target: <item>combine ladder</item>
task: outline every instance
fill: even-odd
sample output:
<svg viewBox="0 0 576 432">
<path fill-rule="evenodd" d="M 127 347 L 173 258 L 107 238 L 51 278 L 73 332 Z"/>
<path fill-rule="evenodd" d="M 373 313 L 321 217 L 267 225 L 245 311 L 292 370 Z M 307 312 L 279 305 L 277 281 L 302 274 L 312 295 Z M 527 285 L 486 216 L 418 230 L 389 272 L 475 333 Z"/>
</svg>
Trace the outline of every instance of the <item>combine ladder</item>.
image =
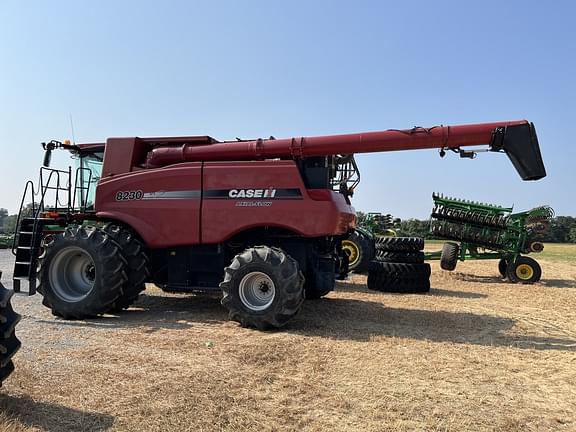
<svg viewBox="0 0 576 432">
<path fill-rule="evenodd" d="M 32 180 L 27 182 L 21 202 L 16 225 L 17 229 L 12 246 L 12 252 L 15 256 L 15 262 L 13 276 L 13 288 L 16 293 L 21 292 L 21 280 L 29 280 L 29 288 L 28 295 L 34 295 L 36 291 L 36 283 L 37 261 L 40 251 L 43 230 L 46 225 L 55 223 L 54 219 L 41 218 L 42 213 L 48 209 L 56 211 L 63 211 L 68 214 L 71 210 L 72 198 L 71 181 L 72 173 L 71 168 L 65 171 L 42 167 L 40 171 L 39 189 L 36 193 Z M 52 192 L 54 205 L 50 207 L 45 206 L 48 192 Z M 26 199 L 31 200 L 31 207 L 25 208 Z"/>
</svg>

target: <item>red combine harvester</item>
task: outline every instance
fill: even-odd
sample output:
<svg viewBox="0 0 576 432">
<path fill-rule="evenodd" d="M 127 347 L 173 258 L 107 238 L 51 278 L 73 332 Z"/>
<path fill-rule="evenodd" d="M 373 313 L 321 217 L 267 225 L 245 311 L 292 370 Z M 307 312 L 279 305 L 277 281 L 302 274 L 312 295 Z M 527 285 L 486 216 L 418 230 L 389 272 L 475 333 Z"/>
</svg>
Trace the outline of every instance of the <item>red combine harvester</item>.
<svg viewBox="0 0 576 432">
<path fill-rule="evenodd" d="M 220 142 L 208 136 L 152 138 L 109 138 L 106 143 L 75 145 L 53 141 L 44 145 L 46 152 L 38 189 L 29 181 L 21 203 L 34 203 L 19 214 L 15 252 L 14 287 L 19 292 L 21 279 L 29 280 L 29 294 L 36 292 L 36 280 L 45 305 L 57 316 L 79 319 L 128 308 L 149 281 L 170 292 L 222 292 L 222 304 L 229 309 L 230 318 L 246 326 L 262 329 L 281 327 L 297 313 L 305 299 L 321 298 L 333 289 L 336 277 L 347 274 L 347 257 L 340 244 L 355 229 L 355 212 L 349 201 L 360 179 L 353 153 L 378 152 L 438 148 L 443 156 L 448 149 L 472 159 L 478 150 L 463 150 L 467 146 L 484 146 L 483 151 L 506 153 L 523 180 L 538 180 L 546 175 L 534 126 L 525 120 L 484 124 L 422 128 L 330 136 Z M 51 152 L 58 148 L 69 150 L 79 163 L 75 171 L 48 169 Z"/>
</svg>

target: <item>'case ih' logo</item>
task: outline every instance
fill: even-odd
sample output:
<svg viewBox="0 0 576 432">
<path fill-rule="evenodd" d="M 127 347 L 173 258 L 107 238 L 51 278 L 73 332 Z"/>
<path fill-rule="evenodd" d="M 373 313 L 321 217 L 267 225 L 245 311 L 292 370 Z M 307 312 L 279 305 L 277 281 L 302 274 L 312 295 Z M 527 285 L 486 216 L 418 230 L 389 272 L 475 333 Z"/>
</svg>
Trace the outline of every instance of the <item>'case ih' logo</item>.
<svg viewBox="0 0 576 432">
<path fill-rule="evenodd" d="M 274 198 L 276 194 L 276 189 L 272 188 L 266 189 L 231 189 L 227 195 L 231 198 Z"/>
</svg>

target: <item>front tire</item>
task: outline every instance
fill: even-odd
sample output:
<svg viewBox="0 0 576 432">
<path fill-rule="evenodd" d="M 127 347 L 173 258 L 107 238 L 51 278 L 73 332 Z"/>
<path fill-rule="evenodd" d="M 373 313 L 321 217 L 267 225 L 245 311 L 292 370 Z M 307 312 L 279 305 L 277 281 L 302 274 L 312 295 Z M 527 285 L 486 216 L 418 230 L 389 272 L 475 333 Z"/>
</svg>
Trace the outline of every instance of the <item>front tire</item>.
<svg viewBox="0 0 576 432">
<path fill-rule="evenodd" d="M 145 246 L 132 230 L 113 223 L 109 223 L 102 229 L 117 242 L 122 254 L 127 262 L 127 280 L 122 289 L 122 293 L 112 305 L 110 309 L 111 312 L 118 312 L 127 308 L 137 299 L 141 292 L 145 290 L 145 282 L 149 275 L 148 265 L 149 261 Z"/>
<path fill-rule="evenodd" d="M 39 279 L 38 291 L 43 295 L 43 304 L 51 309 L 54 315 L 69 319 L 79 319 L 97 316 L 110 310 L 115 301 L 123 294 L 122 288 L 127 280 L 126 270 L 127 264 L 116 242 L 100 228 L 86 226 L 67 227 L 64 233 L 47 237 L 43 240 L 43 252 L 39 259 L 38 275 Z"/>
<path fill-rule="evenodd" d="M 304 300 L 304 278 L 296 261 L 279 248 L 262 246 L 249 248 L 234 257 L 230 266 L 225 268 L 225 277 L 220 286 L 223 292 L 222 304 L 229 310 L 229 318 L 240 323 L 243 327 L 251 327 L 263 330 L 282 327 L 296 315 L 300 309 Z"/>
<path fill-rule="evenodd" d="M 6 289 L 0 282 L 0 387 L 5 379 L 13 372 L 14 366 L 12 358 L 20 347 L 21 343 L 16 337 L 15 332 L 15 328 L 21 318 L 12 308 L 11 301 L 14 291 Z"/>
</svg>

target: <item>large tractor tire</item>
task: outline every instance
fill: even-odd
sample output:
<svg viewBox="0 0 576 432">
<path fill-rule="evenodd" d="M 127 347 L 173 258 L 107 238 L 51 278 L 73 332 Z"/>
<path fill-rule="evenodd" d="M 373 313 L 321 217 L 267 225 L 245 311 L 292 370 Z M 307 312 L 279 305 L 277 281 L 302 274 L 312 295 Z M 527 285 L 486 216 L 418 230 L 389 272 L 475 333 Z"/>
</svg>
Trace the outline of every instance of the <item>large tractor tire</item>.
<svg viewBox="0 0 576 432">
<path fill-rule="evenodd" d="M 225 280 L 220 284 L 223 294 L 222 303 L 229 311 L 229 318 L 240 323 L 243 327 L 252 327 L 261 330 L 265 330 L 282 327 L 296 315 L 300 309 L 304 300 L 304 277 L 299 269 L 298 263 L 281 249 L 274 247 L 259 246 L 249 248 L 234 257 L 230 266 L 225 268 Z"/>
<path fill-rule="evenodd" d="M 369 289 L 378 291 L 396 293 L 423 293 L 430 291 L 430 280 L 431 269 L 428 263 L 419 264 L 399 263 L 393 263 L 378 261 L 371 262 L 371 269 L 368 276 L 367 284 Z"/>
<path fill-rule="evenodd" d="M 145 282 L 148 278 L 149 274 L 149 258 L 147 254 L 145 245 L 132 230 L 114 223 L 110 223 L 102 228 L 118 245 L 122 254 L 127 262 L 127 280 L 122 288 L 122 293 L 118 299 L 113 303 L 110 309 L 111 312 L 117 312 L 128 308 L 138 297 L 141 292 L 145 290 Z"/>
<path fill-rule="evenodd" d="M 440 267 L 445 270 L 449 271 L 453 271 L 456 267 L 458 262 L 459 252 L 460 245 L 455 242 L 446 242 L 443 246 L 441 254 L 440 263 Z"/>
<path fill-rule="evenodd" d="M 416 237 L 378 237 L 376 240 L 376 246 L 377 250 L 381 251 L 400 252 L 414 252 L 421 251 L 424 247 L 424 239 Z"/>
<path fill-rule="evenodd" d="M 20 342 L 16 337 L 15 332 L 15 328 L 21 318 L 19 314 L 15 313 L 11 305 L 11 301 L 14 291 L 5 288 L 0 281 L 0 387 L 5 379 L 13 372 L 14 366 L 12 358 L 21 346 Z"/>
<path fill-rule="evenodd" d="M 369 289 L 383 292 L 398 293 L 424 293 L 430 291 L 430 282 L 429 277 L 420 276 L 412 277 L 405 275 L 389 274 L 381 272 L 370 272 L 368 276 L 367 285 Z"/>
<path fill-rule="evenodd" d="M 413 263 L 417 264 L 424 263 L 424 254 L 422 251 L 414 252 L 392 252 L 382 251 L 378 250 L 376 254 L 376 260 L 385 262 L 408 263 Z"/>
<path fill-rule="evenodd" d="M 62 234 L 46 236 L 42 245 L 43 251 L 39 259 L 39 268 L 38 272 L 39 282 L 38 290 L 43 296 L 43 304 L 51 309 L 53 314 L 68 319 L 79 319 L 97 316 L 110 310 L 123 293 L 123 288 L 127 280 L 127 263 L 117 243 L 106 232 L 99 228 L 84 226 L 67 227 Z"/>
<path fill-rule="evenodd" d="M 429 278 L 431 274 L 431 266 L 427 263 L 419 264 L 399 263 L 395 263 L 376 261 L 372 261 L 371 266 L 371 272 L 378 273 L 382 273 L 391 277 L 398 278 Z"/>
<path fill-rule="evenodd" d="M 510 262 L 507 267 L 507 276 L 510 281 L 516 283 L 518 282 L 526 284 L 531 284 L 539 281 L 541 277 L 542 271 L 540 266 L 537 261 L 529 257 L 523 256 L 519 256 L 514 262 Z"/>
<path fill-rule="evenodd" d="M 353 271 L 359 273 L 367 271 L 369 267 L 371 260 L 373 260 L 375 255 L 375 247 L 374 240 L 367 235 L 357 230 L 352 233 L 348 238 L 342 241 L 342 249 L 348 256 L 349 261 L 348 266 L 349 271 Z"/>
</svg>

